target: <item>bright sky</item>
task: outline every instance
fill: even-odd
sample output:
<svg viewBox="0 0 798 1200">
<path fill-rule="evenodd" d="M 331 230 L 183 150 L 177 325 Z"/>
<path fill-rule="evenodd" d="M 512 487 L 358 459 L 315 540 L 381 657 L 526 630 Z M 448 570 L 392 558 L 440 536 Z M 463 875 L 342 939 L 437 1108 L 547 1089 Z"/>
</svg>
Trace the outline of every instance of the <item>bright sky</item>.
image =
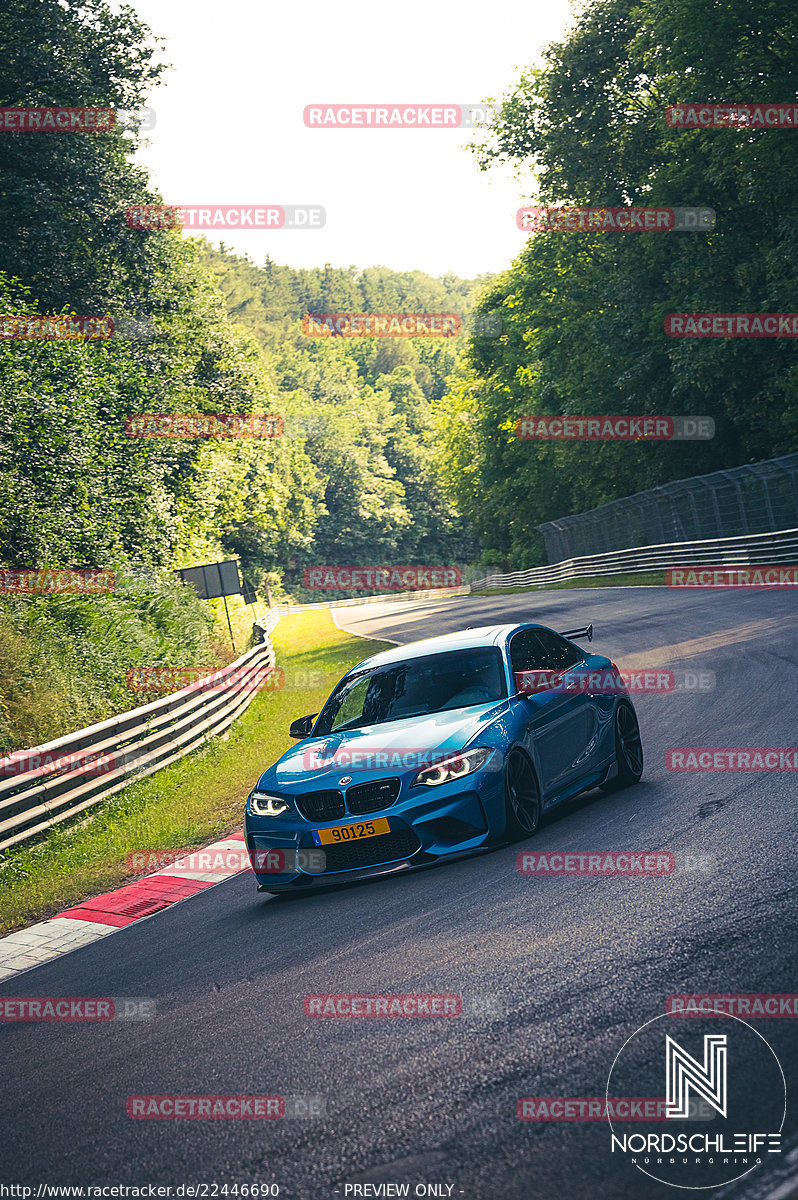
<svg viewBox="0 0 798 1200">
<path fill-rule="evenodd" d="M 520 68 L 539 60 L 540 48 L 561 37 L 569 21 L 569 0 L 460 0 L 456 5 L 439 0 L 303 0 L 295 6 L 267 0 L 225 0 L 197 5 L 186 0 L 131 0 L 143 20 L 167 42 L 164 58 L 174 66 L 148 102 L 156 112 L 149 145 L 138 157 L 169 204 L 312 204 L 326 209 L 326 226 L 320 230 L 228 230 L 211 236 L 260 263 L 266 256 L 295 267 L 384 265 L 397 270 L 419 269 L 436 276 L 450 270 L 463 277 L 505 269 L 519 251 L 525 238 L 515 225 L 515 210 L 530 197 L 531 182 L 515 180 L 508 169 L 480 172 L 472 155 L 462 148 L 474 135 L 463 129 L 310 129 L 302 123 L 307 104 L 467 104 L 502 94 L 514 81 Z"/>
</svg>

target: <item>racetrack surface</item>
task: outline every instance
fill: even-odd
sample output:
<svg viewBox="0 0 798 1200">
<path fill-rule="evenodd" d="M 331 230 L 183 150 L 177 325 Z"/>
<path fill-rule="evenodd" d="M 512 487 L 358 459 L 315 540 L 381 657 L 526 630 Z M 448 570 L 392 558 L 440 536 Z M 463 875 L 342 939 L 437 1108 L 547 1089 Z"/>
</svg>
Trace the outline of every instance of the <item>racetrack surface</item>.
<svg viewBox="0 0 798 1200">
<path fill-rule="evenodd" d="M 445 1183 L 472 1200 L 594 1196 L 606 1200 L 677 1195 L 609 1155 L 606 1124 L 521 1122 L 515 1115 L 519 1096 L 603 1096 L 612 1059 L 632 1031 L 664 1010 L 667 995 L 687 993 L 791 993 L 796 987 L 796 777 L 777 773 L 673 774 L 664 765 L 670 747 L 789 747 L 795 745 L 797 616 L 791 592 L 677 592 L 662 588 L 617 588 L 360 606 L 335 611 L 342 628 L 404 642 L 470 625 L 532 619 L 561 630 L 594 621 L 594 649 L 625 667 L 634 663 L 716 672 L 713 692 L 635 696 L 647 761 L 642 784 L 612 797 L 590 792 L 551 817 L 531 841 L 432 868 L 296 898 L 258 896 L 250 875 L 236 879 L 0 986 L 0 995 L 153 997 L 158 1009 L 154 1021 L 103 1024 L 5 1023 L 0 1032 L 2 1071 L 0 1178 L 8 1184 L 279 1183 L 281 1197 L 343 1197 L 350 1183 Z M 125 1114 L 128 1095 L 273 1094 L 326 1097 L 325 1119 L 243 1120 L 132 1120 Z M 518 850 L 660 850 L 706 858 L 705 867 L 662 877 L 522 876 L 514 867 Z M 302 997 L 318 993 L 451 993 L 487 999 L 491 1012 L 457 1019 L 308 1019 Z M 754 1020 L 775 1051 L 787 1075 L 788 1112 L 781 1163 L 721 1194 L 765 1197 L 795 1172 L 798 1019 Z"/>
</svg>

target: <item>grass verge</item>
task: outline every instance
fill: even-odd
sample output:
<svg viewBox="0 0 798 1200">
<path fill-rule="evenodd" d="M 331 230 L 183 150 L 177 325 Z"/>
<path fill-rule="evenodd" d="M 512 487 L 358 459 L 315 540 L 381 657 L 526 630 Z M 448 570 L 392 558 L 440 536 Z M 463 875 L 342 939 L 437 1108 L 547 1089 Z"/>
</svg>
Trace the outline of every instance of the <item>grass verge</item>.
<svg viewBox="0 0 798 1200">
<path fill-rule="evenodd" d="M 143 849 L 196 849 L 242 826 L 244 797 L 263 770 L 292 743 L 287 731 L 292 718 L 319 710 L 331 687 L 355 663 L 392 645 L 360 638 L 336 629 L 327 608 L 297 613 L 281 620 L 273 635 L 282 688 L 261 691 L 225 739 L 215 739 L 199 750 L 112 798 L 83 820 L 64 824 L 40 839 L 0 854 L 0 935 L 52 915 L 87 898 L 118 886 L 138 876 L 126 864 L 127 855 Z"/>
<path fill-rule="evenodd" d="M 584 578 L 574 577 L 551 584 L 520 587 L 495 588 L 476 591 L 471 591 L 471 595 L 485 596 L 515 594 L 522 592 L 560 590 L 573 588 L 659 585 L 666 586 L 665 570 L 643 573 L 588 577 Z"/>
</svg>

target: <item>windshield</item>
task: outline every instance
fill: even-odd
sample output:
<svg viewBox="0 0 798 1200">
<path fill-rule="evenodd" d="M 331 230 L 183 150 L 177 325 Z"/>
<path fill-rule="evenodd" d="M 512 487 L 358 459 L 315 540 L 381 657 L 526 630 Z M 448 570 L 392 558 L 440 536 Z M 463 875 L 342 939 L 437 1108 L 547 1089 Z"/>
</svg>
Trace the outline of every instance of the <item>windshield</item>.
<svg viewBox="0 0 798 1200">
<path fill-rule="evenodd" d="M 323 708 L 313 732 L 314 736 L 421 715 L 475 706 L 503 699 L 507 694 L 501 654 L 497 647 L 479 647 L 437 654 L 386 665 L 348 677 L 334 691 Z"/>
</svg>

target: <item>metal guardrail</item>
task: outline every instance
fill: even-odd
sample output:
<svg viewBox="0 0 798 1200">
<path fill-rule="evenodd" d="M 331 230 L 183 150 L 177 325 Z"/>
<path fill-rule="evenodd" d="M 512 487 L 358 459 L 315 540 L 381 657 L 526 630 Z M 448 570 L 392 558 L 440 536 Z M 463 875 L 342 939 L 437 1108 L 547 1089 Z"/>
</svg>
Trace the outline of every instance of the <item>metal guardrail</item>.
<svg viewBox="0 0 798 1200">
<path fill-rule="evenodd" d="M 493 574 L 461 586 L 400 593 L 389 593 L 331 601 L 289 605 L 282 602 L 270 610 L 267 619 L 258 623 L 271 630 L 282 615 L 309 609 L 337 607 L 400 600 L 416 600 L 464 595 L 488 588 L 529 587 L 596 575 L 612 575 L 694 565 L 721 566 L 790 563 L 798 563 L 798 529 L 788 529 L 775 532 L 637 547 L 568 559 L 547 566 L 503 574 Z"/>
<path fill-rule="evenodd" d="M 221 670 L 163 698 L 45 744 L 0 758 L 0 850 L 16 845 L 83 811 L 186 755 L 211 738 L 223 734 L 245 710 L 275 666 L 275 654 L 268 635 L 281 617 L 273 609 L 263 623 L 268 632 L 264 641 Z"/>
<path fill-rule="evenodd" d="M 343 599 L 291 604 L 279 603 L 268 612 L 276 612 L 283 616 L 288 614 L 311 609 L 328 608 L 392 601 L 418 600 L 470 594 L 470 584 L 456 586 L 400 592 L 387 591 L 367 596 L 355 596 Z M 257 622 L 262 626 L 266 622 Z"/>
<path fill-rule="evenodd" d="M 710 566 L 740 566 L 761 564 L 798 563 L 798 528 L 768 533 L 736 537 L 638 547 L 569 559 L 547 566 L 504 574 L 494 574 L 472 582 L 470 588 L 472 592 L 492 588 L 529 587 L 557 582 L 571 578 L 660 570 L 667 567 Z"/>
<path fill-rule="evenodd" d="M 82 812 L 186 755 L 211 738 L 223 734 L 245 710 L 276 664 L 270 635 L 282 616 L 308 608 L 336 607 L 348 603 L 468 592 L 468 587 L 396 595 L 389 595 L 304 605 L 276 604 L 253 628 L 260 643 L 227 667 L 159 700 L 42 745 L 18 751 L 0 760 L 0 851 L 23 842 Z"/>
</svg>

